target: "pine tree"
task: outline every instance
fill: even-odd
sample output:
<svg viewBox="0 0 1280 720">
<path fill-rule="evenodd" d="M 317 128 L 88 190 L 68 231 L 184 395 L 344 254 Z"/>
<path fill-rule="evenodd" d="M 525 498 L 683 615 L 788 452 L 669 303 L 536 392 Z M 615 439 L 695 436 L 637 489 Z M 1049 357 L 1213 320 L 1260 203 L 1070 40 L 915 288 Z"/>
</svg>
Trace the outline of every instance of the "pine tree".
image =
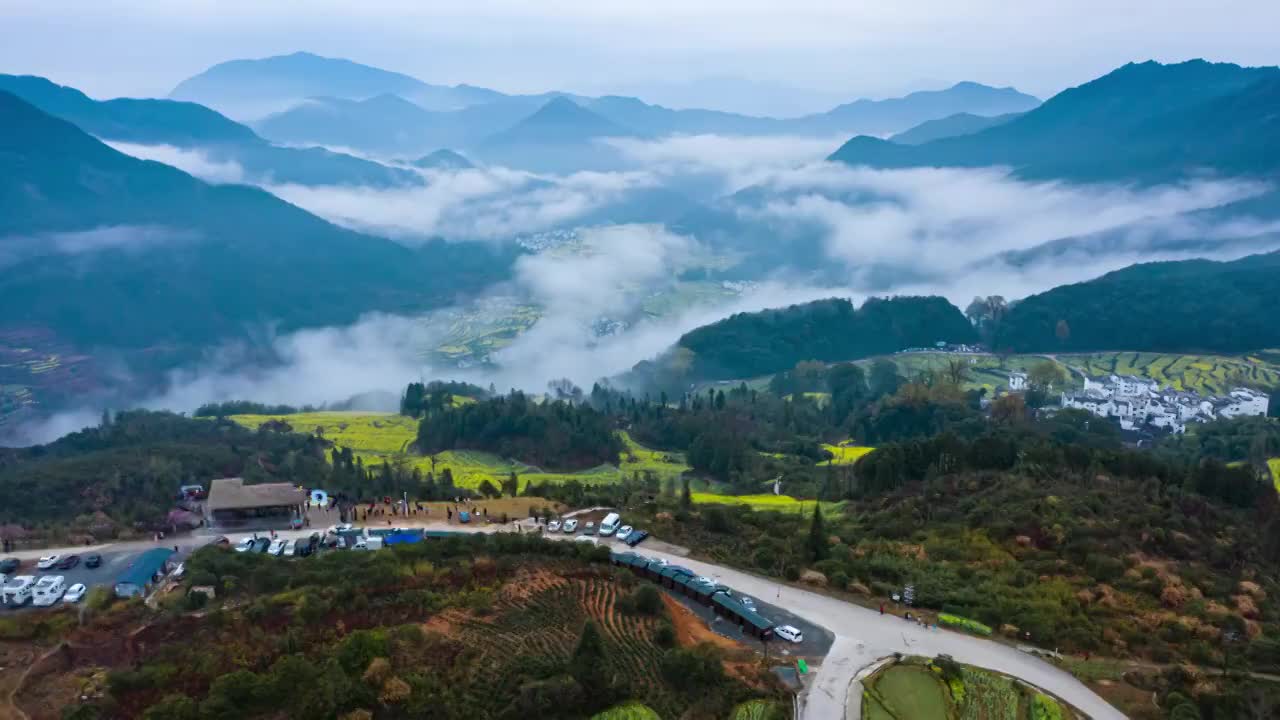
<svg viewBox="0 0 1280 720">
<path fill-rule="evenodd" d="M 680 501 L 680 505 L 683 510 L 688 511 L 692 509 L 692 503 L 690 483 L 689 478 L 685 477 L 681 479 L 683 483 Z"/>
<path fill-rule="evenodd" d="M 828 541 L 821 510 L 820 504 L 816 503 L 813 514 L 807 543 L 811 560 L 818 561 L 826 558 L 829 552 Z"/>
<path fill-rule="evenodd" d="M 602 637 L 596 624 L 593 620 L 588 619 L 581 634 L 577 645 L 569 662 L 568 671 L 588 692 L 607 692 L 607 678 L 605 674 L 605 655 Z"/>
</svg>

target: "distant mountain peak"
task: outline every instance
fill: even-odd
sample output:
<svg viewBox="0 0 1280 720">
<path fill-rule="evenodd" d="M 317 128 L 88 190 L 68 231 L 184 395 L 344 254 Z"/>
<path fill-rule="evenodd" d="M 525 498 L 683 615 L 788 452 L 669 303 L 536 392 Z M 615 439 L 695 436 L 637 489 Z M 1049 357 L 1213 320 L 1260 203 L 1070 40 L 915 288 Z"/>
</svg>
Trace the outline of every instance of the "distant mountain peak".
<svg viewBox="0 0 1280 720">
<path fill-rule="evenodd" d="M 506 144 L 530 142 L 541 143 L 575 142 L 600 137 L 634 135 L 631 131 L 561 95 L 552 98 L 536 111 L 507 130 L 492 137 L 490 143 Z"/>
<path fill-rule="evenodd" d="M 450 170 L 461 170 L 476 167 L 467 158 L 452 150 L 446 148 L 435 151 L 410 163 L 415 167 L 423 169 Z"/>
</svg>

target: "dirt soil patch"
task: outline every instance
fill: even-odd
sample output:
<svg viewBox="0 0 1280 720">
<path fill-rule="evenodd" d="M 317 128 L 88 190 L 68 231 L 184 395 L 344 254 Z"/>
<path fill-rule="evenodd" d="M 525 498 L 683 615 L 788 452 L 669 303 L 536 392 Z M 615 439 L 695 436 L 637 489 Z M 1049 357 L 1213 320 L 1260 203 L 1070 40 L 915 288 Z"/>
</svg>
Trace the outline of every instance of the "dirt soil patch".
<svg viewBox="0 0 1280 720">
<path fill-rule="evenodd" d="M 704 621 L 683 605 L 667 594 L 663 592 L 662 599 L 672 619 L 678 645 L 685 647 L 692 646 L 704 642 L 709 642 L 725 650 L 734 651 L 741 649 L 741 644 L 716 633 L 706 626 Z"/>
</svg>

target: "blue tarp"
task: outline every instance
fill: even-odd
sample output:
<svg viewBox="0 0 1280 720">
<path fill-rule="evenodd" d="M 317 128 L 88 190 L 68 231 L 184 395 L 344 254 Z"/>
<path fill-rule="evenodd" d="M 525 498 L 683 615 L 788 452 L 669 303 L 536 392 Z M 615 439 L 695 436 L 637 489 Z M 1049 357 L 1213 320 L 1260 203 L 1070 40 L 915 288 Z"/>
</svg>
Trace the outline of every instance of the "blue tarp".
<svg viewBox="0 0 1280 720">
<path fill-rule="evenodd" d="M 383 537 L 384 544 L 389 545 L 412 543 L 420 542 L 423 538 L 422 532 L 407 531 L 387 534 Z"/>
</svg>

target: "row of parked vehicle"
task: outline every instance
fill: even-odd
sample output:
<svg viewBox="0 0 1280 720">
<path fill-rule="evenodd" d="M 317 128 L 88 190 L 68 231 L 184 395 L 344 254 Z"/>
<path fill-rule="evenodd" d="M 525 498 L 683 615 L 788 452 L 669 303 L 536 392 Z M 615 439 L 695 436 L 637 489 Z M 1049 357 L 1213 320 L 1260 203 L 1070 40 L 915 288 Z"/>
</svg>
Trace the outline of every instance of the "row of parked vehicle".
<svg viewBox="0 0 1280 720">
<path fill-rule="evenodd" d="M 609 513 L 601 522 L 598 529 L 593 521 L 587 521 L 583 526 L 580 538 L 594 536 L 608 537 L 612 536 L 631 547 L 635 547 L 650 535 L 647 531 L 635 529 L 630 525 L 622 525 L 620 516 L 616 513 Z M 550 521 L 547 526 L 547 532 L 560 532 L 571 535 L 577 533 L 579 528 L 579 522 L 572 517 L 563 521 L 557 520 Z"/>
<path fill-rule="evenodd" d="M 23 607 L 29 603 L 39 607 L 49 607 L 61 601 L 71 603 L 79 602 L 87 592 L 87 587 L 80 582 L 67 586 L 65 577 L 61 575 L 19 575 L 22 563 L 19 559 L 10 557 L 0 560 L 0 603 L 11 608 Z M 76 554 L 61 555 L 55 554 L 41 557 L 36 561 L 36 569 L 41 571 L 74 569 L 82 563 L 89 568 L 97 568 L 103 563 L 99 554 L 89 554 L 83 557 Z"/>
<path fill-rule="evenodd" d="M 49 607 L 59 602 L 72 603 L 79 602 L 87 594 L 87 587 L 79 582 L 68 587 L 64 575 L 48 575 L 37 577 L 29 575 L 9 577 L 0 589 L 0 598 L 5 606 L 15 608 L 24 606 L 29 602 L 37 607 Z"/>
</svg>

